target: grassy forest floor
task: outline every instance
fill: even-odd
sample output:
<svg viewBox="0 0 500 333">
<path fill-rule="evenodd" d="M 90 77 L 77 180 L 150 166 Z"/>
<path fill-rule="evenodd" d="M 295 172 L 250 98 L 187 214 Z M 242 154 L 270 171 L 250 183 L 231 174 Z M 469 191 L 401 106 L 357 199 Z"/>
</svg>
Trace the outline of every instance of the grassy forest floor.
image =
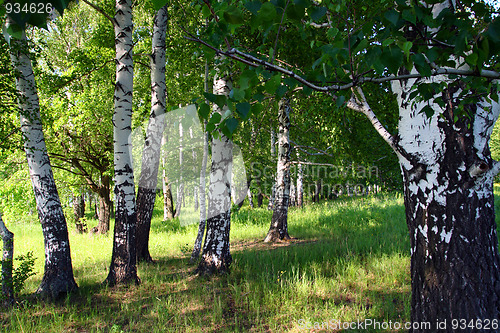
<svg viewBox="0 0 500 333">
<path fill-rule="evenodd" d="M 70 238 L 74 271 L 79 290 L 66 298 L 52 303 L 34 301 L 29 295 L 39 284 L 42 276 L 44 252 L 41 230 L 39 223 L 19 224 L 6 222 L 15 235 L 15 256 L 32 250 L 36 258 L 36 275 L 30 278 L 14 309 L 0 313 L 1 329 L 7 332 L 300 332 L 310 325 L 328 322 L 331 329 L 337 321 L 350 322 L 371 319 L 381 322 L 409 322 L 410 290 L 409 239 L 407 235 L 402 195 L 398 194 L 386 194 L 372 197 L 348 198 L 308 205 L 303 209 L 291 208 L 289 215 L 289 233 L 294 238 L 291 242 L 269 245 L 261 242 L 268 229 L 272 213 L 266 209 L 250 209 L 246 206 L 232 215 L 231 238 L 232 266 L 230 274 L 209 278 L 193 276 L 194 267 L 189 265 L 190 253 L 197 229 L 196 225 L 181 227 L 178 221 L 163 222 L 161 209 L 155 211 L 151 229 L 150 250 L 156 263 L 138 265 L 142 285 L 109 289 L 101 285 L 108 273 L 112 244 L 112 232 L 105 236 L 78 235 L 70 225 Z"/>
</svg>

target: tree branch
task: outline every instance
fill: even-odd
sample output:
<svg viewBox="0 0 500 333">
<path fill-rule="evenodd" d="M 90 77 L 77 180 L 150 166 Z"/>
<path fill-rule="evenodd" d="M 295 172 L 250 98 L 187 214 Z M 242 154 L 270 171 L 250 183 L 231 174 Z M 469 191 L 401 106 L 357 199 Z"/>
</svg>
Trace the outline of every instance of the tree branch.
<svg viewBox="0 0 500 333">
<path fill-rule="evenodd" d="M 102 8 L 97 5 L 94 4 L 87 0 L 81 0 L 85 3 L 94 9 L 98 12 L 100 13 L 110 21 L 113 25 L 113 26 L 115 25 L 115 21 L 113 17 L 109 16 Z"/>
</svg>

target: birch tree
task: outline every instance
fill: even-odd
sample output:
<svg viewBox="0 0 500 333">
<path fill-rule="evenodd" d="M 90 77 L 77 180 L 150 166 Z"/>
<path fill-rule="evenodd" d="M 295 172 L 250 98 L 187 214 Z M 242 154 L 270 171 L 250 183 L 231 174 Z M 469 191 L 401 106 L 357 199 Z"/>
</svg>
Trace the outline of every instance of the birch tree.
<svg viewBox="0 0 500 333">
<path fill-rule="evenodd" d="M 7 17 L 6 26 L 6 38 L 10 45 L 10 55 L 12 66 L 16 74 L 16 88 L 18 92 L 19 115 L 24 143 L 24 150 L 26 154 L 30 176 L 37 206 L 38 215 L 42 226 L 45 248 L 45 262 L 43 278 L 36 292 L 44 297 L 56 298 L 78 288 L 73 275 L 67 226 L 52 171 L 50 162 L 45 143 L 40 116 L 39 100 L 31 61 L 29 57 L 29 49 L 24 28 L 15 23 L 12 18 Z"/>
<path fill-rule="evenodd" d="M 148 246 L 151 221 L 156 195 L 157 179 L 160 160 L 161 142 L 165 125 L 164 120 L 166 101 L 165 65 L 166 49 L 165 41 L 168 19 L 167 5 L 158 10 L 154 20 L 153 29 L 152 49 L 151 60 L 151 84 L 152 86 L 151 109 L 142 159 L 142 164 L 137 196 L 137 257 L 140 262 L 142 260 L 150 262 L 152 261 Z"/>
<path fill-rule="evenodd" d="M 228 271 L 232 258 L 230 252 L 229 235 L 230 231 L 231 211 L 231 171 L 233 151 L 233 145 L 231 140 L 220 131 L 217 136 L 212 138 L 211 148 L 212 154 L 212 161 L 210 174 L 208 214 L 207 219 L 206 232 L 206 236 L 200 263 L 197 268 L 197 272 L 204 275 L 206 274 L 221 273 Z M 213 94 L 221 96 L 228 96 L 232 88 L 232 83 L 229 76 L 220 73 L 214 79 Z M 215 118 L 220 120 L 227 110 L 227 106 L 221 107 L 215 104 L 214 109 L 214 115 L 219 114 Z"/>
<path fill-rule="evenodd" d="M 463 331 L 472 332 L 479 330 L 477 323 L 491 323 L 498 318 L 500 305 L 498 243 L 493 202 L 493 178 L 500 170 L 500 163 L 491 158 L 488 143 L 493 126 L 499 115 L 498 92 L 500 41 L 500 19 L 492 17 L 492 11 L 480 1 L 445 1 L 436 2 L 398 3 L 377 2 L 368 7 L 330 1 L 291 3 L 246 3 L 228 8 L 214 9 L 215 13 L 236 29 L 245 25 L 236 18 L 250 15 L 250 29 L 261 31 L 286 24 L 290 30 L 294 23 L 298 28 L 297 38 L 303 38 L 317 55 L 316 61 L 300 71 L 292 65 L 284 67 L 256 57 L 230 44 L 214 45 L 192 35 L 188 37 L 213 48 L 221 54 L 252 67 L 259 67 L 292 78 L 305 90 L 314 90 L 330 94 L 339 108 L 345 106 L 363 114 L 398 157 L 402 169 L 407 224 L 410 238 L 412 294 L 411 319 L 413 323 L 431 322 L 431 331 L 438 331 L 437 322 L 463 321 L 469 324 Z M 388 131 L 368 103 L 362 86 L 368 82 L 382 84 L 390 81 L 398 100 L 400 117 L 397 135 Z M 289 81 L 281 85 L 285 91 L 293 88 L 294 84 Z M 423 331 L 422 326 L 415 325 L 410 331 Z M 453 328 L 448 324 L 445 331 L 452 332 Z"/>
<path fill-rule="evenodd" d="M 277 165 L 275 198 L 273 214 L 270 228 L 263 242 L 273 242 L 285 240 L 289 240 L 287 219 L 288 215 L 288 210 L 290 198 L 290 144 L 289 139 L 290 117 L 290 103 L 288 99 L 284 98 L 280 100 L 278 107 L 278 120 L 279 124 L 278 139 L 278 160 Z"/>
<path fill-rule="evenodd" d="M 132 0 L 116 0 L 116 6 L 115 17 L 113 18 L 115 34 L 116 54 L 116 78 L 114 99 L 115 107 L 113 118 L 114 134 L 114 148 L 115 196 L 116 208 L 112 258 L 109 273 L 105 282 L 111 286 L 118 284 L 139 283 L 136 264 L 136 232 L 137 216 L 135 200 L 135 189 L 129 140 L 131 132 L 133 77 L 133 65 L 132 52 L 133 46 L 132 33 L 133 29 L 132 16 Z"/>
</svg>

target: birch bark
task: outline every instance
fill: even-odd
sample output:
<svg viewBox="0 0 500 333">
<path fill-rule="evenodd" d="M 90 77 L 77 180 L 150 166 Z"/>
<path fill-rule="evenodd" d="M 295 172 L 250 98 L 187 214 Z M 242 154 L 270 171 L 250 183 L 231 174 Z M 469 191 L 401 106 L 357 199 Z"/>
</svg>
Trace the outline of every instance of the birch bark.
<svg viewBox="0 0 500 333">
<path fill-rule="evenodd" d="M 287 219 L 289 203 L 290 187 L 290 144 L 289 139 L 290 117 L 290 107 L 288 99 L 284 98 L 279 102 L 278 113 L 279 128 L 278 139 L 278 159 L 276 177 L 276 186 L 274 208 L 271 224 L 267 235 L 263 242 L 275 242 L 289 239 L 287 224 Z"/>
<path fill-rule="evenodd" d="M 210 176 L 208 213 L 206 238 L 203 249 L 202 257 L 197 269 L 198 273 L 203 275 L 217 273 L 223 273 L 229 270 L 232 259 L 230 252 L 229 240 L 231 207 L 231 177 L 233 142 L 221 133 L 219 133 L 218 138 L 212 138 L 212 162 Z M 232 83 L 228 75 L 214 78 L 214 94 L 228 96 L 232 88 Z M 215 105 L 214 111 L 223 115 L 226 110 L 227 106 L 221 109 Z"/>
<path fill-rule="evenodd" d="M 137 275 L 136 258 L 136 231 L 137 217 L 135 199 L 135 189 L 129 139 L 131 135 L 133 78 L 133 67 L 132 50 L 133 46 L 132 35 L 133 28 L 132 17 L 132 0 L 117 0 L 114 20 L 116 55 L 115 111 L 113 115 L 114 135 L 114 157 L 116 209 L 112 258 L 108 276 L 105 281 L 108 285 L 113 286 L 118 284 L 139 283 L 140 281 Z"/>
<path fill-rule="evenodd" d="M 165 42 L 168 19 L 167 4 L 157 12 L 154 19 L 153 30 L 151 62 L 151 89 L 152 93 L 151 106 L 151 110 L 146 135 L 146 139 L 143 151 L 141 172 L 138 189 L 137 200 L 137 236 L 136 240 L 137 248 L 137 257 L 138 261 L 153 262 L 148 247 L 151 222 L 155 202 L 162 138 L 165 125 L 166 85 L 165 72 L 166 46 Z"/>
<path fill-rule="evenodd" d="M 28 45 L 24 31 L 21 40 L 11 39 L 10 58 L 16 74 L 16 88 L 20 96 L 19 101 L 21 130 L 24 140 L 24 149 L 26 154 L 30 176 L 35 196 L 39 218 L 42 226 L 45 248 L 45 263 L 43 279 L 36 293 L 45 297 L 56 298 L 77 288 L 73 274 L 67 226 L 54 179 L 45 143 L 40 116 L 39 101 L 34 75 L 31 62 L 27 54 L 28 50 Z"/>
</svg>

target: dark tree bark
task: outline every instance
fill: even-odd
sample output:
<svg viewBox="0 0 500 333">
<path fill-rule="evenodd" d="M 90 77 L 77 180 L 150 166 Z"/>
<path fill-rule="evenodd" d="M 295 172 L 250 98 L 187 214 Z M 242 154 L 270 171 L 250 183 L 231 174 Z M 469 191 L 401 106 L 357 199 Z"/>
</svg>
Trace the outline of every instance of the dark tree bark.
<svg viewBox="0 0 500 333">
<path fill-rule="evenodd" d="M 289 203 L 290 185 L 290 144 L 289 139 L 290 117 L 290 107 L 288 99 L 284 98 L 279 102 L 278 113 L 279 128 L 278 141 L 278 158 L 276 178 L 276 192 L 273 215 L 270 228 L 263 242 L 275 242 L 290 239 L 287 226 L 287 219 Z"/>
<path fill-rule="evenodd" d="M 80 221 L 80 219 L 85 217 L 85 203 L 84 196 L 85 195 L 82 194 L 78 195 L 73 195 L 73 210 L 75 222 L 75 226 L 78 233 L 84 233 L 88 232 L 88 229 L 86 223 Z"/>
<path fill-rule="evenodd" d="M 157 181 L 160 158 L 162 134 L 164 130 L 164 120 L 166 96 L 165 91 L 165 40 L 168 18 L 167 7 L 166 5 L 157 12 L 154 21 L 151 64 L 152 100 L 152 104 L 150 116 L 143 153 L 141 174 L 139 184 L 137 198 L 137 233 L 136 237 L 137 251 L 137 261 L 153 262 L 152 258 L 149 252 L 149 237 L 152 218 L 156 196 Z"/>
<path fill-rule="evenodd" d="M 106 175 L 101 175 L 101 183 L 96 189 L 98 196 L 99 204 L 98 223 L 97 227 L 94 228 L 93 232 L 101 234 L 105 234 L 109 231 L 111 214 L 113 205 L 110 198 L 110 177 Z"/>
<path fill-rule="evenodd" d="M 478 104 L 469 107 L 469 113 L 475 115 L 474 122 L 465 117 L 454 123 L 454 107 L 452 96 L 459 87 L 450 86 L 443 94 L 447 107 L 436 121 L 438 129 L 435 137 L 429 136 L 428 140 L 441 142 L 427 158 L 415 157 L 408 163 L 402 163 L 404 181 L 406 216 L 411 242 L 411 261 L 412 297 L 411 322 L 429 322 L 433 324 L 432 331 L 438 331 L 435 323 L 447 321 L 446 332 L 456 332 L 451 326 L 452 320 L 483 321 L 498 319 L 500 306 L 500 263 L 493 197 L 493 177 L 488 174 L 495 167 L 486 141 L 499 110 L 484 109 Z M 474 332 L 481 331 L 470 326 L 460 332 Z M 402 141 L 403 145 L 408 138 L 403 136 Z M 410 113 L 410 117 L 419 117 Z"/>
</svg>

